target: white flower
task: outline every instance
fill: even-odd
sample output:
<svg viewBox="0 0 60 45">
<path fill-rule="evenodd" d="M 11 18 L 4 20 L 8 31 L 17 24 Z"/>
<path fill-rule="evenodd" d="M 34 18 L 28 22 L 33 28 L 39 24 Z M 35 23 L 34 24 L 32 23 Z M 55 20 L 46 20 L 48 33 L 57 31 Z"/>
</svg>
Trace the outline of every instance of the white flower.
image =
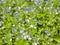
<svg viewBox="0 0 60 45">
<path fill-rule="evenodd" d="M 55 13 L 58 14 L 58 12 Z"/>
<path fill-rule="evenodd" d="M 35 11 L 36 8 L 32 8 L 31 10 L 32 12 Z"/>
<path fill-rule="evenodd" d="M 29 19 L 24 20 L 27 22 L 29 22 Z"/>
<path fill-rule="evenodd" d="M 19 40 L 19 38 L 16 38 L 16 40 Z"/>
<path fill-rule="evenodd" d="M 6 39 L 6 37 L 2 37 L 2 39 Z"/>
<path fill-rule="evenodd" d="M 12 7 L 9 7 L 9 11 L 11 8 Z"/>
<path fill-rule="evenodd" d="M 50 41 L 53 41 L 55 39 L 51 38 Z"/>
<path fill-rule="evenodd" d="M 10 32 L 10 36 L 13 36 L 12 32 L 11 34 Z"/>
<path fill-rule="evenodd" d="M 38 27 L 33 27 L 36 29 Z"/>
<path fill-rule="evenodd" d="M 14 27 L 15 27 L 15 24 L 11 25 Z"/>
<path fill-rule="evenodd" d="M 46 1 L 46 4 L 48 4 L 48 1 Z"/>
<path fill-rule="evenodd" d="M 22 36 L 18 36 L 17 38 L 16 36 L 16 41 L 22 38 Z"/>
<path fill-rule="evenodd" d="M 3 23 L 0 19 L 0 26 L 3 26 Z"/>
<path fill-rule="evenodd" d="M 12 38 L 9 40 L 12 41 Z"/>
<path fill-rule="evenodd" d="M 43 7 L 39 6 L 40 9 Z"/>
<path fill-rule="evenodd" d="M 48 44 L 50 44 L 49 41 Z"/>
<path fill-rule="evenodd" d="M 33 43 L 32 45 L 37 45 L 37 43 Z"/>
<path fill-rule="evenodd" d="M 36 38 L 36 40 L 40 40 L 40 38 Z"/>
<path fill-rule="evenodd" d="M 31 40 L 33 38 L 29 37 L 28 36 L 28 40 Z"/>
<path fill-rule="evenodd" d="M 35 26 L 31 25 L 30 24 L 30 28 L 33 28 Z"/>
<path fill-rule="evenodd" d="M 44 10 L 46 10 L 46 7 L 44 7 Z"/>
<path fill-rule="evenodd" d="M 54 2 L 54 0 L 50 0 L 53 2 Z"/>
</svg>

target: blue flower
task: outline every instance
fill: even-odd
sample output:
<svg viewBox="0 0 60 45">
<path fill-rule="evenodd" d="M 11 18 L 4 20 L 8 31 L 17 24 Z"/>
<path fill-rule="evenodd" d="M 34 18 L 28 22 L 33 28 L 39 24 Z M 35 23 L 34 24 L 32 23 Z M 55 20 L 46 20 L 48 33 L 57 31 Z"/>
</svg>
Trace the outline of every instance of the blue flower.
<svg viewBox="0 0 60 45">
<path fill-rule="evenodd" d="M 24 33 L 24 30 L 20 30 L 20 33 Z"/>
<path fill-rule="evenodd" d="M 35 0 L 35 4 L 38 5 L 38 0 Z"/>
</svg>

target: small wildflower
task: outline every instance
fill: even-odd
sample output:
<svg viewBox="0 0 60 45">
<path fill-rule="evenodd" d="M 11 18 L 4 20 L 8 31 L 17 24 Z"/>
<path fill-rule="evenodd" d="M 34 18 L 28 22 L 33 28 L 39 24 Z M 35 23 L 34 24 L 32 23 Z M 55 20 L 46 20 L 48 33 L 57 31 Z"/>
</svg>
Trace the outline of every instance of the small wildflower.
<svg viewBox="0 0 60 45">
<path fill-rule="evenodd" d="M 24 30 L 20 30 L 20 33 L 24 33 Z"/>
<path fill-rule="evenodd" d="M 31 10 L 31 8 L 27 8 L 29 9 L 26 9 L 26 13 L 29 13 Z"/>
<path fill-rule="evenodd" d="M 0 26 L 3 26 L 4 25 L 2 21 L 0 19 Z"/>
<path fill-rule="evenodd" d="M 31 40 L 33 38 L 29 37 L 28 36 L 28 40 Z"/>
<path fill-rule="evenodd" d="M 46 34 L 49 36 L 52 34 L 50 32 Z"/>
<path fill-rule="evenodd" d="M 35 26 L 31 25 L 30 24 L 30 28 L 33 28 Z"/>
<path fill-rule="evenodd" d="M 24 39 L 28 39 L 29 37 L 26 33 L 24 36 Z"/>
<path fill-rule="evenodd" d="M 29 19 L 24 20 L 27 22 L 29 22 Z"/>
<path fill-rule="evenodd" d="M 58 12 L 55 13 L 58 14 Z"/>
<path fill-rule="evenodd" d="M 13 36 L 15 34 L 10 33 L 10 36 Z"/>
<path fill-rule="evenodd" d="M 48 44 L 50 44 L 49 41 Z"/>
<path fill-rule="evenodd" d="M 16 38 L 16 40 L 19 40 L 19 38 Z"/>
<path fill-rule="evenodd" d="M 6 37 L 2 37 L 2 39 L 6 39 Z"/>
<path fill-rule="evenodd" d="M 2 4 L 6 3 L 6 0 L 1 0 L 1 4 Z"/>
<path fill-rule="evenodd" d="M 0 16 L 2 13 L 3 12 L 0 12 Z"/>
<path fill-rule="evenodd" d="M 51 43 L 54 39 L 52 38 L 50 39 Z"/>
<path fill-rule="evenodd" d="M 38 0 L 35 0 L 35 4 L 38 5 Z"/>
<path fill-rule="evenodd" d="M 12 30 L 13 33 L 17 31 L 16 27 L 15 29 L 14 27 Z"/>
<path fill-rule="evenodd" d="M 36 45 L 38 44 L 34 42 L 32 45 Z"/>
<path fill-rule="evenodd" d="M 39 6 L 40 9 L 43 7 Z"/>
<path fill-rule="evenodd" d="M 11 7 L 9 7 L 9 10 L 11 10 Z"/>
<path fill-rule="evenodd" d="M 54 0 L 51 0 L 51 2 L 54 2 Z"/>
<path fill-rule="evenodd" d="M 52 34 L 47 30 L 44 32 L 47 33 L 48 37 L 49 36 Z"/>
<path fill-rule="evenodd" d="M 51 9 L 54 7 L 50 6 Z"/>
<path fill-rule="evenodd" d="M 11 25 L 14 27 L 15 27 L 15 24 Z"/>
<path fill-rule="evenodd" d="M 46 1 L 46 4 L 48 4 L 48 1 Z"/>
<path fill-rule="evenodd" d="M 12 38 L 9 40 L 12 41 Z"/>
<path fill-rule="evenodd" d="M 18 6 L 17 11 L 20 11 L 20 7 L 19 8 Z"/>
</svg>

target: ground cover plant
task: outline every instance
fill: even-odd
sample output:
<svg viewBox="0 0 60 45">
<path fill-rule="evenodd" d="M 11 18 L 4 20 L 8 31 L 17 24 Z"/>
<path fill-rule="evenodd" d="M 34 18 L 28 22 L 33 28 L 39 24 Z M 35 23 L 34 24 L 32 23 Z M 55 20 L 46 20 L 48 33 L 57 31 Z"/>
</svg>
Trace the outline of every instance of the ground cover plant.
<svg viewBox="0 0 60 45">
<path fill-rule="evenodd" d="M 60 45 L 60 0 L 0 0 L 0 45 Z"/>
</svg>

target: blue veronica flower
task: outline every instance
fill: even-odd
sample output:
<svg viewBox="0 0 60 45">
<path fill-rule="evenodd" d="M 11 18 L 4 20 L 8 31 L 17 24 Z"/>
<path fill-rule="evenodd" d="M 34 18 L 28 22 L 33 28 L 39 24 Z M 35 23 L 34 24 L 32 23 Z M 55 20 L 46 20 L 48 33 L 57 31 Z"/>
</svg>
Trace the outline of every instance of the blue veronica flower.
<svg viewBox="0 0 60 45">
<path fill-rule="evenodd" d="M 38 0 L 35 0 L 35 4 L 38 5 Z"/>
</svg>

